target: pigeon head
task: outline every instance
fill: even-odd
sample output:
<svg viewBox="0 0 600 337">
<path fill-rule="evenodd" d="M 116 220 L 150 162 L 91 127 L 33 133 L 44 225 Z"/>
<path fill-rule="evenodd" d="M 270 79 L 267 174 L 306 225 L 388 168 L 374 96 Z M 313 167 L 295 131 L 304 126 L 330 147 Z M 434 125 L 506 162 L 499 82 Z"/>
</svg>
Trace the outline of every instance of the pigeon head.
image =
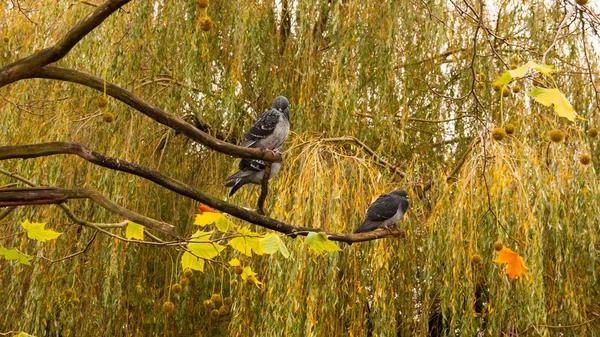
<svg viewBox="0 0 600 337">
<path fill-rule="evenodd" d="M 391 193 L 399 196 L 402 197 L 403 197 L 407 199 L 409 198 L 407 192 L 403 190 L 396 190 Z"/>
<path fill-rule="evenodd" d="M 280 96 L 276 98 L 271 107 L 273 109 L 275 109 L 285 114 L 288 119 L 289 119 L 289 115 L 290 113 L 288 108 L 289 104 L 289 102 L 287 98 L 283 96 Z"/>
</svg>

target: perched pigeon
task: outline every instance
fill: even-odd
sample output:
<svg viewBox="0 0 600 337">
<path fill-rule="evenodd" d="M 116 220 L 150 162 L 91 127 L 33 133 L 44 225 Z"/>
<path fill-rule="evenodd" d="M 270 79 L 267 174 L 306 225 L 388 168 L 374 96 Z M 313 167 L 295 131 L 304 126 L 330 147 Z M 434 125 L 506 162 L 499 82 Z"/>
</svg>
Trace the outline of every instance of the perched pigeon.
<svg viewBox="0 0 600 337">
<path fill-rule="evenodd" d="M 368 208 L 363 222 L 354 233 L 361 233 L 373 231 L 379 228 L 390 229 L 390 227 L 395 226 L 398 221 L 402 219 L 409 206 L 408 196 L 406 191 L 402 190 L 395 190 L 393 192 L 379 196 Z"/>
<path fill-rule="evenodd" d="M 290 130 L 290 126 L 289 121 L 290 113 L 288 108 L 289 104 L 287 98 L 283 96 L 279 96 L 275 100 L 270 108 L 265 111 L 260 115 L 251 128 L 245 135 L 245 140 L 241 146 L 252 148 L 261 148 L 273 150 L 281 146 L 287 138 Z"/>
<path fill-rule="evenodd" d="M 263 161 L 252 159 L 243 158 L 239 164 L 239 171 L 227 178 L 225 186 L 232 188 L 228 196 L 231 196 L 240 188 L 244 185 L 250 183 L 260 185 L 264 176 L 265 170 L 265 164 Z M 280 170 L 282 163 L 280 162 L 275 162 L 271 164 L 269 179 L 273 178 Z M 281 147 L 280 147 L 275 150 L 279 153 L 283 152 L 282 151 Z"/>
</svg>

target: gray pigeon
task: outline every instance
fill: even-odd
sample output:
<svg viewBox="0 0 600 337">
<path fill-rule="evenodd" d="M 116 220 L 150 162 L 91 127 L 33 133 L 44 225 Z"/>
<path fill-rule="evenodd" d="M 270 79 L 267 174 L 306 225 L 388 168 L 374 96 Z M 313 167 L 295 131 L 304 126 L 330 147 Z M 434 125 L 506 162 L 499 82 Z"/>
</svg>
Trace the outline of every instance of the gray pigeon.
<svg viewBox="0 0 600 337">
<path fill-rule="evenodd" d="M 289 102 L 287 98 L 283 96 L 279 96 L 274 101 L 270 109 L 265 110 L 258 118 L 252 127 L 245 135 L 245 140 L 241 146 L 252 148 L 262 148 L 270 150 L 276 149 L 282 145 L 287 138 L 290 130 L 290 122 L 289 124 L 290 113 L 288 108 Z"/>
<path fill-rule="evenodd" d="M 402 219 L 409 206 L 408 196 L 406 191 L 402 190 L 395 190 L 393 192 L 379 196 L 368 208 L 363 223 L 358 227 L 354 233 L 361 233 L 373 231 L 380 227 L 389 230 L 391 227 L 395 226 L 398 221 Z"/>
<path fill-rule="evenodd" d="M 265 170 L 265 163 L 262 161 L 254 159 L 249 159 L 243 158 L 239 164 L 239 171 L 226 178 L 226 182 L 225 186 L 232 188 L 228 196 L 231 196 L 240 188 L 244 185 L 250 183 L 260 185 L 264 176 Z M 269 179 L 273 178 L 280 170 L 282 163 L 280 162 L 272 162 Z M 281 147 L 277 147 L 276 152 L 281 153 L 282 151 Z"/>
</svg>

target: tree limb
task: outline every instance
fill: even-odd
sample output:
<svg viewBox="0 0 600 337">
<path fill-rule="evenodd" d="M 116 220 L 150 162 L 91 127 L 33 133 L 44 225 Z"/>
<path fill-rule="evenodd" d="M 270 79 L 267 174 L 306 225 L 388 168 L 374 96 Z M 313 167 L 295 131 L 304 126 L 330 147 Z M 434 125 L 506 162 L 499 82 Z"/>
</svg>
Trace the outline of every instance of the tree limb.
<svg viewBox="0 0 600 337">
<path fill-rule="evenodd" d="M 82 144 L 73 142 L 55 142 L 30 145 L 0 147 L 0 160 L 15 158 L 25 159 L 60 154 L 74 154 L 90 162 L 103 167 L 132 174 L 149 180 L 174 192 L 200 202 L 227 214 L 262 227 L 293 236 L 300 235 L 306 235 L 311 232 L 323 232 L 321 228 L 311 228 L 291 225 L 226 202 L 216 198 L 200 190 L 168 177 L 152 169 L 134 163 L 105 156 L 91 150 Z M 405 237 L 405 233 L 402 229 L 391 233 L 387 231 L 379 231 L 356 234 L 325 232 L 330 240 L 336 241 L 355 242 L 368 241 L 390 236 Z"/>
<path fill-rule="evenodd" d="M 111 96 L 139 111 L 145 115 L 160 123 L 184 134 L 190 138 L 216 151 L 238 157 L 254 159 L 258 159 L 271 162 L 279 162 L 282 160 L 281 155 L 262 149 L 246 148 L 219 140 L 200 130 L 191 124 L 179 117 L 168 113 L 157 107 L 150 105 L 132 93 L 118 86 L 93 75 L 71 69 L 54 66 L 47 66 L 28 76 L 30 78 L 41 78 L 52 79 L 76 83 L 90 87 L 103 92 L 106 85 L 106 94 Z"/>
<path fill-rule="evenodd" d="M 53 63 L 61 59 L 82 39 L 89 33 L 101 24 L 104 20 L 121 7 L 132 0 L 108 0 L 96 8 L 93 13 L 87 16 L 76 24 L 69 32 L 53 46 L 42 50 L 34 54 L 5 66 L 0 69 L 0 87 L 4 86 L 29 76 L 48 64 Z"/>
<path fill-rule="evenodd" d="M 95 190 L 87 189 L 74 189 L 70 190 L 51 187 L 27 187 L 23 188 L 18 188 L 4 189 L 0 190 L 0 207 L 11 206 L 50 204 L 59 204 L 69 199 L 73 199 L 86 198 L 91 199 L 104 208 L 127 219 L 135 222 L 155 230 L 167 233 L 171 233 L 175 226 L 149 218 L 127 209 L 111 201 Z"/>
</svg>

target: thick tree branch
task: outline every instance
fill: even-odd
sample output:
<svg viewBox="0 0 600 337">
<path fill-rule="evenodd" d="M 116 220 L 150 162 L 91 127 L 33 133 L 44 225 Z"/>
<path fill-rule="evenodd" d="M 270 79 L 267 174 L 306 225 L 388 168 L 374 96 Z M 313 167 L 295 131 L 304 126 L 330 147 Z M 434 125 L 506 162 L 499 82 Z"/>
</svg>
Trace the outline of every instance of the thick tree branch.
<svg viewBox="0 0 600 337">
<path fill-rule="evenodd" d="M 25 188 L 20 188 L 4 189 L 0 190 L 0 207 L 11 206 L 50 204 L 59 204 L 64 202 L 69 199 L 75 199 L 86 198 L 91 199 L 104 208 L 127 219 L 145 226 L 152 229 L 167 233 L 171 233 L 175 226 L 149 218 L 129 210 L 111 201 L 98 192 L 90 189 L 76 189 L 70 190 L 51 187 L 27 187 Z"/>
<path fill-rule="evenodd" d="M 74 154 L 90 162 L 103 167 L 132 174 L 149 180 L 174 192 L 200 202 L 218 210 L 259 226 L 293 236 L 298 235 L 306 235 L 311 232 L 322 232 L 321 228 L 311 228 L 291 225 L 259 214 L 225 202 L 190 186 L 168 177 L 152 169 L 126 161 L 107 157 L 91 150 L 82 144 L 71 142 L 55 142 L 30 145 L 0 147 L 0 160 L 15 158 L 25 159 L 60 154 Z M 326 232 L 330 240 L 349 242 L 356 242 L 367 241 L 392 236 L 388 231 L 376 231 L 367 233 L 351 234 Z M 393 236 L 405 237 L 405 231 L 399 230 L 393 232 Z"/>
<path fill-rule="evenodd" d="M 219 140 L 200 130 L 191 124 L 179 117 L 168 113 L 157 107 L 150 105 L 132 93 L 112 83 L 106 82 L 102 79 L 86 73 L 75 70 L 53 66 L 47 66 L 28 76 L 31 78 L 41 78 L 52 79 L 71 82 L 81 84 L 103 92 L 106 84 L 106 93 L 137 110 L 156 121 L 180 132 L 192 139 L 216 151 L 238 157 L 257 159 L 273 162 L 281 162 L 281 155 L 262 149 L 253 149 L 235 145 Z"/>
<path fill-rule="evenodd" d="M 1 87 L 27 77 L 34 73 L 44 66 L 55 62 L 61 59 L 84 37 L 103 22 L 107 18 L 113 13 L 121 7 L 132 0 L 109 0 L 96 8 L 93 13 L 89 15 L 79 22 L 60 40 L 53 46 L 40 51 L 28 57 L 22 59 L 0 68 L 0 87 Z"/>
</svg>

